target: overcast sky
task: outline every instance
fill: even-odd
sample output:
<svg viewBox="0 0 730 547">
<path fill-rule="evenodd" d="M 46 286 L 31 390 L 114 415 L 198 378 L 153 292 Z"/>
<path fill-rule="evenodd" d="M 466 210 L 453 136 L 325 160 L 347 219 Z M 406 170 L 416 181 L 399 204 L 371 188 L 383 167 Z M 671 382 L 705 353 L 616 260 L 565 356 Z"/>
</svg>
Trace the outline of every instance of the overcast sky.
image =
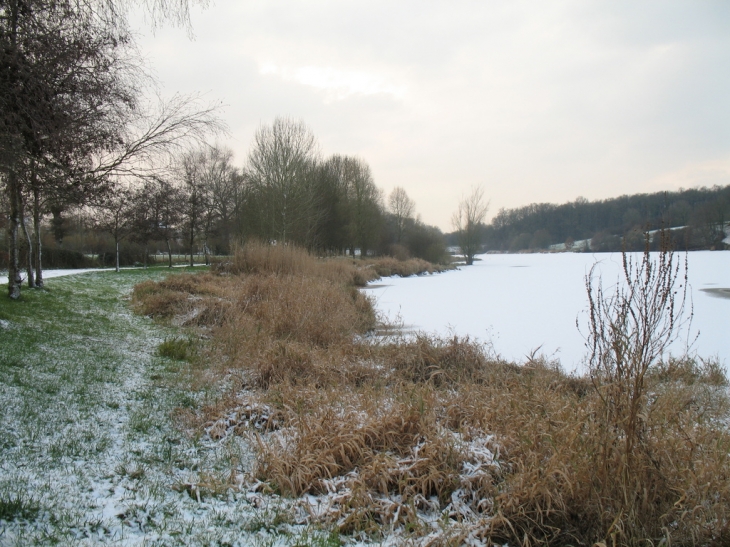
<svg viewBox="0 0 730 547">
<path fill-rule="evenodd" d="M 220 101 L 232 137 L 222 142 L 234 150 L 238 166 L 244 165 L 255 129 L 281 115 L 303 120 L 319 139 L 322 155 L 338 153 L 360 156 L 370 164 L 377 185 L 387 193 L 401 185 L 414 200 L 423 221 L 451 232 L 450 217 L 459 200 L 473 185 L 483 185 L 491 201 L 490 217 L 499 210 L 539 202 L 562 203 L 580 197 L 599 199 L 626 194 L 730 183 L 730 1 L 490 1 L 219 0 L 192 13 L 193 40 L 182 29 L 164 28 L 153 33 L 140 23 L 140 45 L 165 94 L 202 92 L 209 101 Z"/>
</svg>

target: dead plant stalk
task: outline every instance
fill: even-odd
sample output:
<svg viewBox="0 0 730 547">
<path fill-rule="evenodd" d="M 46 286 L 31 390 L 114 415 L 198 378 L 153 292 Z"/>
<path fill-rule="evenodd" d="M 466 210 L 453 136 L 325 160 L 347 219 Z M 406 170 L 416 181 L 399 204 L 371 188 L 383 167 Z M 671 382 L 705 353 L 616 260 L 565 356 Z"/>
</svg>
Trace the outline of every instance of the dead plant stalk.
<svg viewBox="0 0 730 547">
<path fill-rule="evenodd" d="M 676 255 L 669 247 L 667 234 L 662 233 L 661 251 L 653 258 L 649 251 L 649 235 L 646 233 L 646 249 L 638 262 L 627 252 L 623 252 L 622 277 L 612 294 L 606 294 L 595 264 L 585 279 L 589 302 L 589 333 L 586 341 L 590 351 L 589 370 L 591 379 L 601 402 L 600 426 L 603 438 L 600 452 L 599 481 L 603 493 L 612 492 L 617 476 L 620 480 L 621 495 L 619 515 L 625 515 L 631 520 L 640 518 L 643 512 L 636 504 L 646 504 L 647 486 L 645 469 L 638 469 L 651 458 L 645 442 L 648 407 L 646 374 L 665 357 L 670 345 L 689 331 L 692 315 L 691 301 L 687 307 L 687 259 L 682 270 Z M 616 521 L 611 527 L 621 526 Z"/>
</svg>

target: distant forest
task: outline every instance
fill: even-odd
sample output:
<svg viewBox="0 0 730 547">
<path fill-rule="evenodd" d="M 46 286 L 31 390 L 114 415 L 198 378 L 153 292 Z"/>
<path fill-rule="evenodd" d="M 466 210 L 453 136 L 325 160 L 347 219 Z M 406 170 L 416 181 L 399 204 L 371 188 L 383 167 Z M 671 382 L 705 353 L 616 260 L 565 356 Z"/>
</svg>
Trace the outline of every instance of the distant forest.
<svg viewBox="0 0 730 547">
<path fill-rule="evenodd" d="M 560 205 L 545 203 L 533 204 L 513 209 L 501 209 L 488 225 L 482 226 L 482 242 L 486 251 L 518 251 L 548 249 L 552 245 L 564 243 L 568 248 L 586 240 L 591 240 L 589 250 L 596 251 L 641 250 L 644 245 L 643 232 L 671 227 L 674 247 L 678 249 L 724 249 L 722 241 L 726 236 L 724 230 L 730 219 L 730 186 L 703 188 L 647 194 L 639 194 L 591 202 L 583 198 Z M 456 244 L 450 233 L 448 244 Z M 585 243 L 580 243 L 580 249 L 587 249 Z"/>
</svg>

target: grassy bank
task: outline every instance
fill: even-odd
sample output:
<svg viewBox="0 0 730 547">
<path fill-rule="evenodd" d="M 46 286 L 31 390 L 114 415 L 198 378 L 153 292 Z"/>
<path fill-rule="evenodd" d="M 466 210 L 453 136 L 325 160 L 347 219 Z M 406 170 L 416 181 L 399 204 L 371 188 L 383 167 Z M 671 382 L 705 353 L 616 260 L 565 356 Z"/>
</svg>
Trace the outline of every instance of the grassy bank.
<svg viewBox="0 0 730 547">
<path fill-rule="evenodd" d="M 216 394 L 192 387 L 186 374 L 200 346 L 196 334 L 174 326 L 164 326 L 132 312 L 128 301 L 133 286 L 146 280 L 161 280 L 170 275 L 168 268 L 93 273 L 48 280 L 46 291 L 25 290 L 19 303 L 0 298 L 0 546 L 58 545 L 245 545 L 330 544 L 328 531 L 295 524 L 285 513 L 285 505 L 239 489 L 229 490 L 230 470 L 236 465 L 249 466 L 255 457 L 245 439 L 211 443 L 205 435 L 184 435 L 171 417 L 187 410 L 191 412 L 218 398 Z"/>
<path fill-rule="evenodd" d="M 295 249 L 252 246 L 239 251 L 235 258 L 212 273 L 139 284 L 134 291 L 136 309 L 167 324 L 186 326 L 207 339 L 185 379 L 196 389 L 218 394 L 205 404 L 176 410 L 177 426 L 189 436 L 223 447 L 233 439 L 243 439 L 254 449 L 252 462 L 232 461 L 227 478 L 208 488 L 211 493 L 230 491 L 256 492 L 287 503 L 287 516 L 294 522 L 336 531 L 353 541 L 429 544 L 592 545 L 721 544 L 729 539 L 728 382 L 715 364 L 698 361 L 667 362 L 653 367 L 642 383 L 637 426 L 627 434 L 616 402 L 590 379 L 569 377 L 545 361 L 530 361 L 520 366 L 498 359 L 472 340 L 435 338 L 379 339 L 367 335 L 375 322 L 371 305 L 354 287 L 370 274 L 358 262 L 316 260 Z M 628 434 L 634 449 L 622 452 Z"/>
</svg>

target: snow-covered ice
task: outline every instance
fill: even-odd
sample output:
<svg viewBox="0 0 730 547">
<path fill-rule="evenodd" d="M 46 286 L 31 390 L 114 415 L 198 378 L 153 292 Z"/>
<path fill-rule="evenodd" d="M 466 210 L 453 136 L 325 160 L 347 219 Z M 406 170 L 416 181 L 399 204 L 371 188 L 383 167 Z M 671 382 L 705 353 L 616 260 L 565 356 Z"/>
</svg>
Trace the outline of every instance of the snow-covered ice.
<svg viewBox="0 0 730 547">
<path fill-rule="evenodd" d="M 401 321 L 405 330 L 416 330 L 443 335 L 468 335 L 491 345 L 498 354 L 507 359 L 523 362 L 532 352 L 559 359 L 564 369 L 582 371 L 582 362 L 586 356 L 585 340 L 576 326 L 577 320 L 585 332 L 587 301 L 585 277 L 597 262 L 605 289 L 615 284 L 621 273 L 622 257 L 620 253 L 593 254 L 587 253 L 563 253 L 559 254 L 482 254 L 474 265 L 437 275 L 403 278 L 393 277 L 378 281 L 366 292 L 374 297 L 377 310 L 392 321 Z M 727 370 L 730 363 L 730 298 L 723 297 L 730 286 L 730 252 L 688 252 L 688 271 L 694 315 L 691 326 L 691 338 L 700 333 L 692 349 L 700 358 L 718 357 Z M 634 260 L 640 260 L 641 254 L 634 254 Z M 679 254 L 682 266 L 685 255 Z M 674 352 L 682 349 L 674 345 Z"/>
</svg>

